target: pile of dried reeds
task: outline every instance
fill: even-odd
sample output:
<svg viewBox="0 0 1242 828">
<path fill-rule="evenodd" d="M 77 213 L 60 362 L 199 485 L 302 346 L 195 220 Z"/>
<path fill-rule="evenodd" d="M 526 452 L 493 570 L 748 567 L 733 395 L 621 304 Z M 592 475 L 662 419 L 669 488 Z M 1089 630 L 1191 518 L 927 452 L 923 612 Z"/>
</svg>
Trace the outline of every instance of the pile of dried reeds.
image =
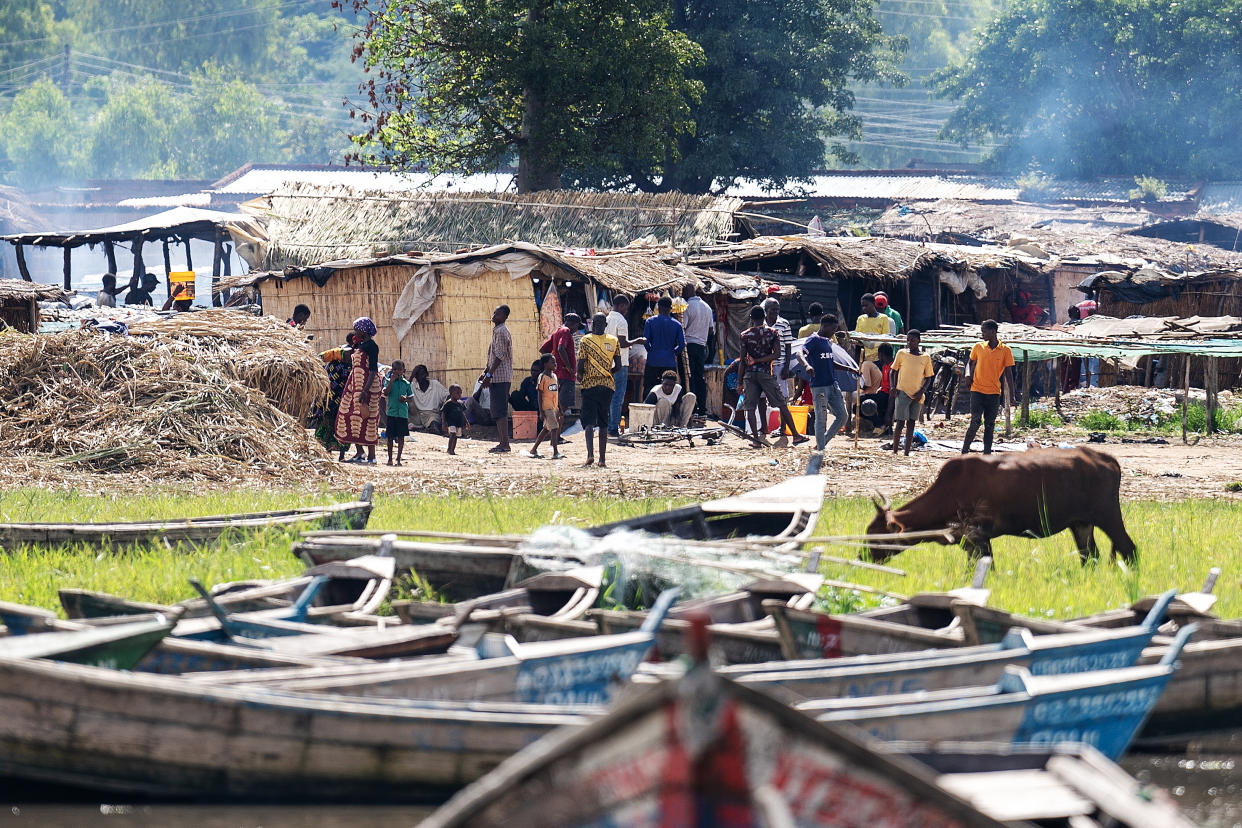
<svg viewBox="0 0 1242 828">
<path fill-rule="evenodd" d="M 190 353 L 180 344 L 159 340 L 78 331 L 42 336 L 0 335 L 0 454 L 49 457 L 98 471 L 162 469 L 175 476 L 217 478 L 234 477 L 242 470 L 284 474 L 306 466 L 308 460 L 325 457 L 318 443 L 308 438 L 302 423 L 276 407 L 263 392 L 242 381 L 229 366 L 225 350 Z"/>
<path fill-rule="evenodd" d="M 234 310 L 211 309 L 135 324 L 129 328 L 133 336 L 154 336 L 172 350 L 197 362 L 208 364 L 264 394 L 273 405 L 300 421 L 304 420 L 311 406 L 323 399 L 328 390 L 328 378 L 322 362 L 307 342 L 302 332 L 269 316 L 259 316 Z"/>
</svg>

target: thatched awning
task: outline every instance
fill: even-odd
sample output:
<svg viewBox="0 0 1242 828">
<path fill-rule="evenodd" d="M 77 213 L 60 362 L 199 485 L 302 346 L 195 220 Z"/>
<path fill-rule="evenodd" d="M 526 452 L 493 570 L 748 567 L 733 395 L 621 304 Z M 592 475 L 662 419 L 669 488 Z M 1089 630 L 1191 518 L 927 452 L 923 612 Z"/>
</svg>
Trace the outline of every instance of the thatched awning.
<svg viewBox="0 0 1242 828">
<path fill-rule="evenodd" d="M 243 214 L 186 207 L 177 207 L 166 211 L 119 225 L 88 230 L 27 232 L 4 236 L 3 240 L 15 245 L 73 248 L 107 242 L 129 242 L 136 238 L 148 241 L 172 239 L 197 238 L 211 240 L 234 225 L 245 226 L 251 223 L 250 217 Z"/>
<path fill-rule="evenodd" d="M 14 279 L 0 279 L 0 303 L 7 304 L 13 302 L 47 301 L 60 300 L 64 295 L 63 289 L 56 285 L 37 283 Z"/>
<path fill-rule="evenodd" d="M 518 239 L 541 245 L 570 248 L 618 249 L 647 238 L 652 246 L 692 247 L 746 234 L 744 219 L 735 216 L 743 202 L 739 199 L 679 194 L 649 194 L 554 191 L 521 194 L 505 193 L 384 192 L 294 184 L 242 206 L 264 225 L 249 250 L 238 248 L 254 270 L 268 270 L 311 265 L 331 259 L 367 259 L 408 252 L 451 252 L 465 248 L 502 244 Z"/>
<path fill-rule="evenodd" d="M 1037 272 L 1042 268 L 1039 260 L 1016 251 L 994 246 L 974 247 L 919 243 L 879 237 L 831 237 L 799 236 L 762 237 L 734 244 L 706 248 L 688 258 L 688 262 L 703 267 L 763 270 L 766 266 L 787 267 L 790 261 L 804 257 L 817 265 L 825 277 L 869 279 L 879 281 L 901 281 L 930 268 L 957 272 L 996 269 Z"/>
</svg>

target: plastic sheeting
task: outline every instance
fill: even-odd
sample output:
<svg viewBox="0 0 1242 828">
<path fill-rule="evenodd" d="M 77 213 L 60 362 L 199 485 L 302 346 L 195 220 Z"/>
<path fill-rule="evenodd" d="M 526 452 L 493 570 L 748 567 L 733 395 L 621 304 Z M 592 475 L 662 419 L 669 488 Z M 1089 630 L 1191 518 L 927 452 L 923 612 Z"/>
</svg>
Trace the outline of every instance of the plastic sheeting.
<svg viewBox="0 0 1242 828">
<path fill-rule="evenodd" d="M 529 253 L 514 251 L 494 256 L 466 261 L 426 264 L 419 268 L 411 278 L 396 301 L 393 312 L 393 325 L 399 340 L 405 338 L 418 320 L 433 304 L 439 292 L 439 281 L 442 276 L 465 279 L 478 278 L 490 273 L 503 272 L 511 279 L 526 277 L 543 263 L 543 259 Z"/>
</svg>

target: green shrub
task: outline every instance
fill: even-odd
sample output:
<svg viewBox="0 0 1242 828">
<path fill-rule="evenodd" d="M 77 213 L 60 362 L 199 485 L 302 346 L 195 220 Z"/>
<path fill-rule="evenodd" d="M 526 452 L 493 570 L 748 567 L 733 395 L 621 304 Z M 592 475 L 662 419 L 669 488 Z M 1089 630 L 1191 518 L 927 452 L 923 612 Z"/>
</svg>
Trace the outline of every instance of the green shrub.
<svg viewBox="0 0 1242 828">
<path fill-rule="evenodd" d="M 1089 431 L 1114 431 L 1125 430 L 1127 426 L 1124 420 L 1109 412 L 1103 411 L 1092 411 L 1080 418 L 1077 423 L 1080 427 Z"/>
<path fill-rule="evenodd" d="M 1129 191 L 1129 200 L 1134 201 L 1157 201 L 1167 195 L 1169 185 L 1164 181 L 1151 176 L 1138 176 L 1134 179 L 1137 186 Z"/>
<path fill-rule="evenodd" d="M 1037 202 L 1045 200 L 1048 196 L 1055 180 L 1052 176 L 1043 173 L 1039 166 L 1034 164 L 1015 180 L 1019 190 L 1019 198 L 1026 201 Z"/>
<path fill-rule="evenodd" d="M 1045 409 L 1032 409 L 1029 411 L 1028 422 L 1030 428 L 1052 428 L 1062 426 L 1063 422 L 1062 418 L 1053 411 Z"/>
</svg>

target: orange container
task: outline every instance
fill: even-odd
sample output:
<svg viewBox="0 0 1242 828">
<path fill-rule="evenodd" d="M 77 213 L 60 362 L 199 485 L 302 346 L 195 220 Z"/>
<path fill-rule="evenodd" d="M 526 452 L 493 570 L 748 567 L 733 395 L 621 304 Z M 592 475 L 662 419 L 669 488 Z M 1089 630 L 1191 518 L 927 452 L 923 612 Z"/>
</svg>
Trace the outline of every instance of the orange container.
<svg viewBox="0 0 1242 828">
<path fill-rule="evenodd" d="M 538 432 L 538 412 L 522 411 L 511 412 L 512 434 L 512 440 L 534 440 Z"/>
</svg>

